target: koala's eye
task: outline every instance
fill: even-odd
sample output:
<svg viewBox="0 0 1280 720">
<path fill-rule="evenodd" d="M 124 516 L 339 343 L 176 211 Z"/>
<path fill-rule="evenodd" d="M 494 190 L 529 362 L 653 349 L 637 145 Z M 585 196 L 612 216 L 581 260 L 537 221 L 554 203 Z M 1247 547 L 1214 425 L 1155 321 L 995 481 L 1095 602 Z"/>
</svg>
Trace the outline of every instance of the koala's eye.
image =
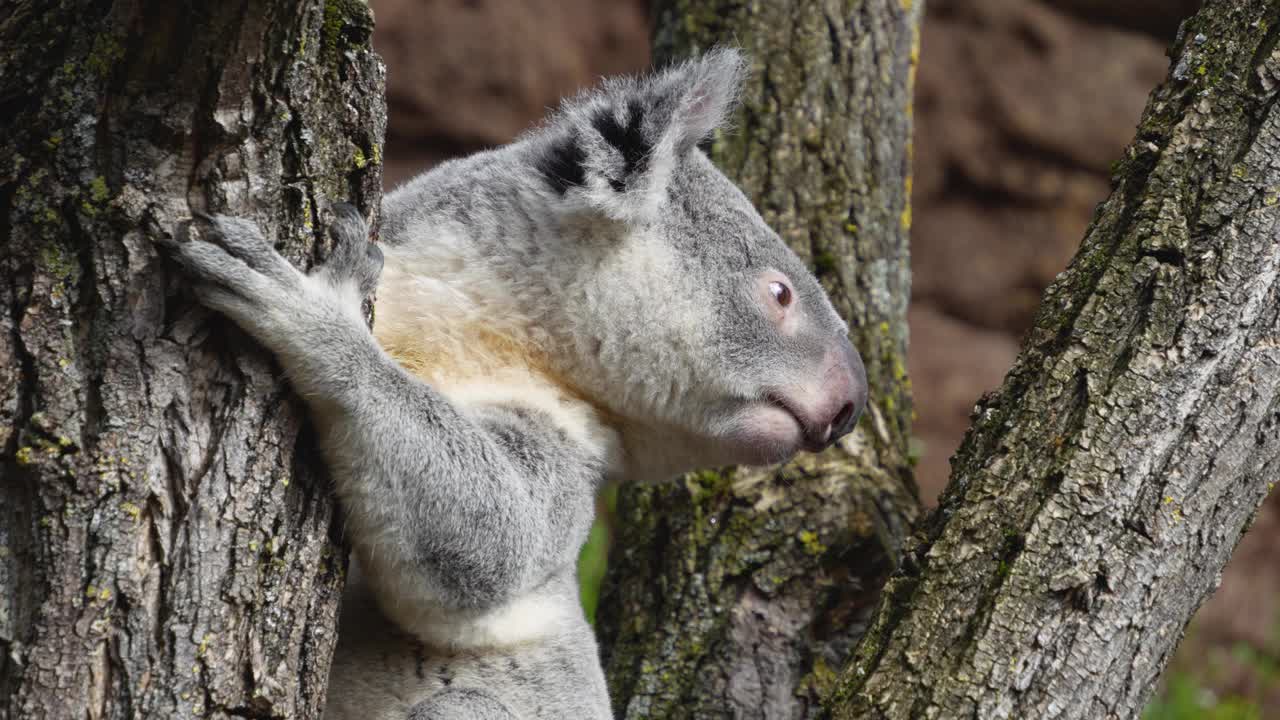
<svg viewBox="0 0 1280 720">
<path fill-rule="evenodd" d="M 784 308 L 789 306 L 792 301 L 792 291 L 786 284 L 777 281 L 773 281 L 768 284 L 769 291 L 778 304 Z"/>
</svg>

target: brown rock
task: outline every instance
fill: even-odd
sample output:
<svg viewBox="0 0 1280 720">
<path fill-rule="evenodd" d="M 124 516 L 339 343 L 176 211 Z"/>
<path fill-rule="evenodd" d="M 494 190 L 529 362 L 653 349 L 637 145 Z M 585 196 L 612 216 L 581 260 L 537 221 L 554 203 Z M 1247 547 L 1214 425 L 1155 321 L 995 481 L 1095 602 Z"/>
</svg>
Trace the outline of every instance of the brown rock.
<svg viewBox="0 0 1280 720">
<path fill-rule="evenodd" d="M 969 423 L 969 416 L 979 396 L 998 387 L 1017 354 L 1017 345 L 1009 335 L 977 328 L 940 312 L 928 303 L 914 303 L 909 310 L 910 346 L 908 361 L 918 418 L 912 431 L 925 445 L 916 473 L 925 504 L 933 504 L 949 476 L 949 459 Z"/>
<path fill-rule="evenodd" d="M 932 4 L 924 33 L 919 79 L 920 136 L 929 136 L 945 162 L 958 165 L 966 178 L 1000 193 L 1043 197 L 1035 188 L 1008 181 L 1000 172 L 1008 162 L 1022 163 L 1040 158 L 1056 165 L 1104 174 L 1130 138 L 1148 93 L 1163 78 L 1168 67 L 1163 45 L 1146 36 L 1091 24 L 1053 10 L 1040 3 L 1015 0 L 942 0 Z"/>
<path fill-rule="evenodd" d="M 1095 23 L 1120 27 L 1150 34 L 1165 42 L 1172 39 L 1182 19 L 1191 16 L 1203 4 L 1200 0 L 1047 0 L 1047 4 Z"/>
<path fill-rule="evenodd" d="M 1078 248 L 1095 198 L 1105 191 L 1105 184 L 1090 175 L 1062 174 L 1063 183 L 1071 185 L 1060 204 L 1044 207 L 980 202 L 977 198 L 963 196 L 934 204 L 916 214 L 912 260 L 914 301 L 931 303 L 952 316 L 976 326 L 1007 333 L 1013 339 L 1021 335 L 1030 324 L 1044 287 L 1062 270 Z"/>
<path fill-rule="evenodd" d="M 1109 166 L 1129 140 L 1148 94 L 1168 68 L 1161 45 L 1149 36 L 1092 24 L 1039 3 L 1019 0 L 935 0 L 931 5 L 923 34 L 916 117 L 913 260 L 916 295 L 977 326 L 1019 334 L 1028 326 L 1042 290 L 1075 252 L 1094 207 L 1107 193 Z"/>
<path fill-rule="evenodd" d="M 386 174 L 389 185 L 444 158 L 507 142 L 541 118 L 564 97 L 606 75 L 637 71 L 649 65 L 648 28 L 644 3 L 640 0 L 372 0 L 377 23 L 373 43 L 388 66 L 387 91 L 389 113 Z"/>
</svg>

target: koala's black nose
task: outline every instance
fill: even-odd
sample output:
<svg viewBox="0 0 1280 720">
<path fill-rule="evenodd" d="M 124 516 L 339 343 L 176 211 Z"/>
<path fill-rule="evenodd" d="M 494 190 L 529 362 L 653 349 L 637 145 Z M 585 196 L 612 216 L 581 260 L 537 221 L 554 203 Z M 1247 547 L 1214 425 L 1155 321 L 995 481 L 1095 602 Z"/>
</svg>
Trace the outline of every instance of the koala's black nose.
<svg viewBox="0 0 1280 720">
<path fill-rule="evenodd" d="M 837 438 L 846 434 L 851 431 L 859 414 L 855 407 L 853 402 L 847 402 L 839 411 L 833 420 L 832 426 L 833 428 L 832 432 L 833 436 Z"/>
<path fill-rule="evenodd" d="M 846 341 L 844 350 L 846 369 L 848 373 L 847 400 L 839 409 L 831 423 L 830 443 L 852 432 L 866 405 L 868 394 L 866 370 L 858 352 Z"/>
</svg>

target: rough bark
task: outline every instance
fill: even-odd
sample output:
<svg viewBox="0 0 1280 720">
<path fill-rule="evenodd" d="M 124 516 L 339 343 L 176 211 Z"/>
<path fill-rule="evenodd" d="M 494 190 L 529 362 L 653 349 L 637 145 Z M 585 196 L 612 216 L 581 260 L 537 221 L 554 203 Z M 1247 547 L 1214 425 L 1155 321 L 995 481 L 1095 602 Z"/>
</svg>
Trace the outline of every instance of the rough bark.
<svg viewBox="0 0 1280 720">
<path fill-rule="evenodd" d="M 1122 718 L 1138 716 L 1192 614 L 1215 588 L 1222 568 L 1280 470 L 1280 199 L 1280 49 L 1280 5 L 1268 0 L 1214 0 L 1184 25 L 1172 51 L 1171 76 L 1152 94 L 1134 142 L 1113 172 L 1114 192 L 1099 208 L 1078 255 L 1047 292 L 1033 328 L 1001 389 L 978 402 L 972 428 L 954 459 L 950 486 L 886 589 L 880 610 L 839 685 L 836 718 Z"/>
<path fill-rule="evenodd" d="M 772 227 L 812 266 L 853 328 L 850 335 L 866 361 L 873 401 L 855 433 L 825 454 L 804 457 L 778 471 L 743 469 L 698 473 L 666 485 L 622 488 L 618 503 L 619 532 L 598 614 L 615 714 L 621 718 L 800 718 L 814 715 L 861 632 L 918 506 L 911 478 L 908 444 L 911 404 L 905 369 L 908 272 L 910 98 L 921 4 L 894 0 L 807 0 L 789 3 L 744 3 L 714 0 L 674 0 L 657 4 L 655 47 L 659 63 L 723 43 L 741 46 L 753 57 L 753 71 L 732 131 L 715 139 L 711 156 L 750 196 Z"/>
<path fill-rule="evenodd" d="M 380 149 L 385 125 L 382 66 L 368 46 L 373 17 L 355 0 L 257 0 L 234 3 L 174 3 L 151 0 L 65 0 L 56 3 L 10 2 L 0 9 L 0 231 L 0 449 L 0 716 L 18 718 L 315 717 L 323 701 L 344 562 L 335 542 L 331 496 L 297 404 L 270 358 L 227 322 L 197 307 L 153 242 L 197 210 L 253 217 L 271 231 L 287 256 L 304 267 L 320 252 L 329 203 L 349 199 L 372 211 L 380 197 Z"/>
</svg>

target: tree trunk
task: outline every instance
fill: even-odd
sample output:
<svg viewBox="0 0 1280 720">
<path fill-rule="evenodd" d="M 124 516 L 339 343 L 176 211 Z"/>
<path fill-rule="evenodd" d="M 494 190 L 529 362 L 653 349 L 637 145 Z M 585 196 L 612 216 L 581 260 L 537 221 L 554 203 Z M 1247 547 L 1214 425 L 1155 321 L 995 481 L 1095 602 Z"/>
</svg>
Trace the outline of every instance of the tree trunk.
<svg viewBox="0 0 1280 720">
<path fill-rule="evenodd" d="M 1114 194 L 1100 206 L 1078 256 L 1047 292 L 1033 328 L 1001 389 L 978 403 L 974 424 L 954 459 L 951 484 L 886 590 L 879 612 L 839 685 L 837 718 L 1125 718 L 1138 716 L 1191 616 L 1215 587 L 1224 564 L 1280 471 L 1280 163 L 1280 5 L 1269 0 L 1212 0 L 1184 26 L 1172 51 L 1171 77 L 1153 93 L 1135 139 L 1114 171 Z"/>
<path fill-rule="evenodd" d="M 142 0 L 64 0 L 56 3 L 10 2 L 0 9 L 0 113 L 7 126 L 0 142 L 0 289 L 6 301 L 0 319 L 0 667 L 0 716 L 16 718 L 315 717 L 323 702 L 345 560 L 336 543 L 330 494 L 298 405 L 272 361 L 229 323 L 197 307 L 153 244 L 196 210 L 250 216 L 273 234 L 287 256 L 305 267 L 316 256 L 330 203 L 350 199 L 372 212 L 380 200 L 380 152 L 385 122 L 382 66 L 368 46 L 373 17 L 356 0 L 257 0 L 235 3 L 176 3 Z"/>
<path fill-rule="evenodd" d="M 665 485 L 622 488 L 618 503 L 619 532 L 598 614 L 615 714 L 620 718 L 797 718 L 815 715 L 861 632 L 917 509 L 908 449 L 911 402 L 905 371 L 908 271 L 910 99 L 921 5 L 897 0 L 805 0 L 789 3 L 744 3 L 716 0 L 671 0 L 657 4 L 655 50 L 660 60 L 686 56 L 721 42 L 741 46 L 752 56 L 754 72 L 732 131 L 714 141 L 711 156 L 750 196 L 772 227 L 811 265 L 852 327 L 852 337 L 866 363 L 873 401 L 857 431 L 828 453 L 803 457 L 779 471 L 743 469 L 698 473 Z"/>
</svg>

